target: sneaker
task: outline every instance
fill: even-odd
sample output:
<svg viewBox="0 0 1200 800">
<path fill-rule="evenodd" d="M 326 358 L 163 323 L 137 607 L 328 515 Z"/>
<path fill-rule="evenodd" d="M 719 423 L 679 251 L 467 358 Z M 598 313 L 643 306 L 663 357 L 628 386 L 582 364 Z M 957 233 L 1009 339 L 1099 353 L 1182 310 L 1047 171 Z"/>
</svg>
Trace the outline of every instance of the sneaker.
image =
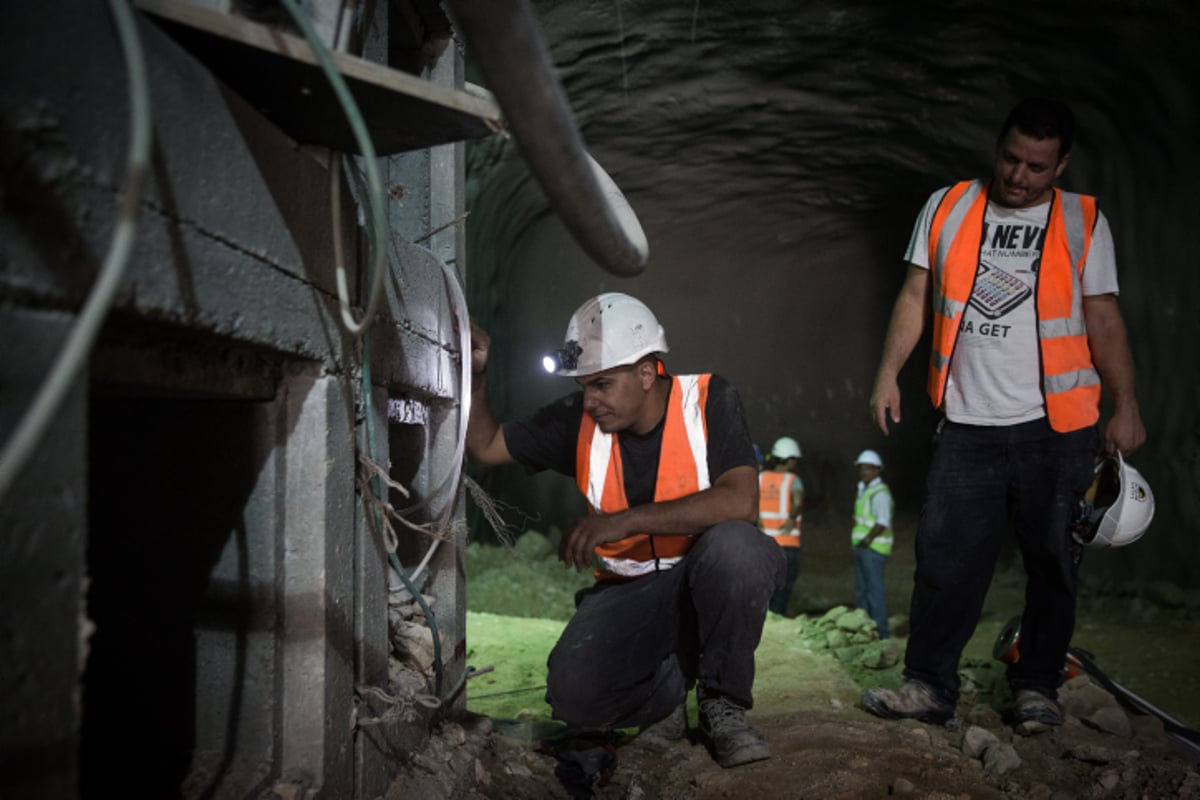
<svg viewBox="0 0 1200 800">
<path fill-rule="evenodd" d="M 1064 722 L 1061 710 L 1056 702 L 1038 691 L 1029 689 L 1016 690 L 1014 702 L 1015 714 L 1018 725 L 1033 723 L 1049 726 L 1060 725 Z"/>
<path fill-rule="evenodd" d="M 667 747 L 674 743 L 685 739 L 687 734 L 687 716 L 686 702 L 681 704 L 666 717 L 652 724 L 639 729 L 637 741 L 662 747 Z"/>
<path fill-rule="evenodd" d="M 878 687 L 867 690 L 862 697 L 862 705 L 867 711 L 878 716 L 889 719 L 909 718 L 930 724 L 943 725 L 954 716 L 954 706 L 938 700 L 929 686 L 918 681 L 910 680 L 895 690 Z"/>
<path fill-rule="evenodd" d="M 699 714 L 700 729 L 710 743 L 715 759 L 720 766 L 728 768 L 768 758 L 771 752 L 764 736 L 746 723 L 745 709 L 723 697 L 716 697 L 700 701 Z"/>
</svg>

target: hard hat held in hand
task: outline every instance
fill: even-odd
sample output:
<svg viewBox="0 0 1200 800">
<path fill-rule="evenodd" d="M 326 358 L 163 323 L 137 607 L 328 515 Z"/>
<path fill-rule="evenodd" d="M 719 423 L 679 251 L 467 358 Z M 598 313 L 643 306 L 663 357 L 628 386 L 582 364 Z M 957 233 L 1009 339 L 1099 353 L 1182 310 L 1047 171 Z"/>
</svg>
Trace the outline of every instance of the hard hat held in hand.
<svg viewBox="0 0 1200 800">
<path fill-rule="evenodd" d="M 1107 457 L 1096 466 L 1094 479 L 1083 500 L 1080 519 L 1073 531 L 1074 540 L 1088 546 L 1105 548 L 1125 546 L 1139 539 L 1150 525 L 1155 507 L 1153 492 L 1139 471 L 1125 462 L 1119 451 L 1115 457 Z"/>
<path fill-rule="evenodd" d="M 861 452 L 858 456 L 855 462 L 856 465 L 870 465 L 882 469 L 883 465 L 882 458 L 876 451 L 868 449 Z"/>
<path fill-rule="evenodd" d="M 669 352 L 664 330 L 648 307 L 634 297 L 621 293 L 603 293 L 584 302 L 569 320 L 563 347 L 546 360 L 546 369 L 558 375 L 570 377 L 591 375 L 614 367 L 633 364 L 643 357 L 655 353 Z"/>
<path fill-rule="evenodd" d="M 772 448 L 771 455 L 778 459 L 801 458 L 801 450 L 795 438 L 784 436 L 776 440 Z"/>
</svg>

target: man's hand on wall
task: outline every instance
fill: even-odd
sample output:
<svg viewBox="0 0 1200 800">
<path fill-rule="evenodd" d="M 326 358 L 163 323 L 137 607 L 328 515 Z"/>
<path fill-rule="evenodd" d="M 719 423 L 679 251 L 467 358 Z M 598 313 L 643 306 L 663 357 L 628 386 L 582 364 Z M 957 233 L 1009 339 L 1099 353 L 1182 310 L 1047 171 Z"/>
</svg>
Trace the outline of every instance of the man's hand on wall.
<svg viewBox="0 0 1200 800">
<path fill-rule="evenodd" d="M 474 321 L 473 317 L 470 322 L 471 328 L 471 344 L 472 374 L 477 375 L 483 374 L 486 370 L 490 346 L 490 335 Z"/>
</svg>

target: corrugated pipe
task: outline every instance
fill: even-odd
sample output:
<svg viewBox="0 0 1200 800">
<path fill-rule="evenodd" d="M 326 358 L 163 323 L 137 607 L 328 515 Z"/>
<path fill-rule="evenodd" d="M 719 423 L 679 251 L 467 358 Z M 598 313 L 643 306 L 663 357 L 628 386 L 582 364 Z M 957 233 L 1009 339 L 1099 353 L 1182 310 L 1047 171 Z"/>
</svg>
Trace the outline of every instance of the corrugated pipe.
<svg viewBox="0 0 1200 800">
<path fill-rule="evenodd" d="M 480 67 L 522 155 L 537 178 L 550 203 L 580 245 L 597 264 L 616 275 L 630 278 L 643 272 L 648 258 L 648 244 L 640 222 L 619 188 L 587 152 L 563 90 L 554 73 L 553 66 L 528 0 L 448 0 L 447 5 L 468 49 Z"/>
</svg>

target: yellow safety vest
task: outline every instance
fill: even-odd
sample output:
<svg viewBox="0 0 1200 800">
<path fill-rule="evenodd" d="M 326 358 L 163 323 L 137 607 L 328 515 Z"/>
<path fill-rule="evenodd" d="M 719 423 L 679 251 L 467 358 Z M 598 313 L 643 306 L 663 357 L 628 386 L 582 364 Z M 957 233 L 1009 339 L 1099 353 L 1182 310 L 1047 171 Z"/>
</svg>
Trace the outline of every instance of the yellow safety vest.
<svg viewBox="0 0 1200 800">
<path fill-rule="evenodd" d="M 889 488 L 882 481 L 867 487 L 857 498 L 855 504 L 855 525 L 852 531 L 852 546 L 857 547 L 866 537 L 874 527 L 877 521 L 873 513 L 871 501 L 876 495 L 883 494 L 887 495 L 889 502 L 892 502 Z M 870 543 L 870 548 L 886 556 L 891 554 L 893 542 L 892 530 L 890 526 Z"/>
</svg>

